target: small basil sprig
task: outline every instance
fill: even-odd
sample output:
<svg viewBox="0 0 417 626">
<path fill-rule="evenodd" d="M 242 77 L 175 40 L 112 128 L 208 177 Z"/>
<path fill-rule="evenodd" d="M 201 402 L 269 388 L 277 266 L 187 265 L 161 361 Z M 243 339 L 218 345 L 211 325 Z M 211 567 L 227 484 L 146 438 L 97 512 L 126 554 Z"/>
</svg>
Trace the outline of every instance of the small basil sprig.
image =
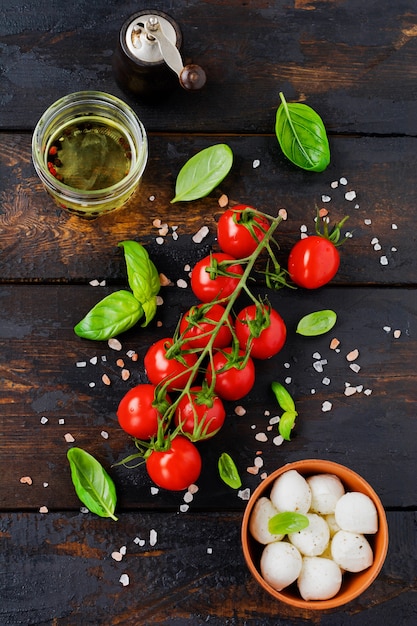
<svg viewBox="0 0 417 626">
<path fill-rule="evenodd" d="M 225 144 L 217 144 L 202 150 L 189 159 L 182 168 L 177 177 L 175 191 L 175 196 L 171 201 L 171 203 L 194 200 L 208 195 L 225 177 L 229 172 L 232 166 L 233 160 L 233 153 L 229 146 Z"/>
<path fill-rule="evenodd" d="M 305 515 L 295 512 L 280 512 L 268 520 L 268 531 L 274 535 L 283 535 L 297 532 L 309 526 L 309 520 Z"/>
<path fill-rule="evenodd" d="M 281 148 L 286 157 L 293 163 L 299 167 L 306 170 L 320 172 L 326 169 L 330 162 L 330 150 L 326 131 L 322 119 L 310 106 L 300 103 L 287 103 L 283 94 L 280 92 L 281 105 L 277 108 L 275 128 L 276 135 Z"/>
<path fill-rule="evenodd" d="M 219 474 L 222 480 L 229 486 L 234 489 L 239 489 L 242 485 L 240 476 L 236 466 L 233 460 L 228 453 L 222 453 L 218 461 L 218 466 Z"/>
<path fill-rule="evenodd" d="M 280 418 L 278 426 L 279 433 L 284 439 L 289 441 L 291 432 L 298 414 L 296 410 L 294 401 L 293 399 L 287 390 L 281 383 L 275 381 L 271 384 L 271 388 L 274 393 L 280 407 L 284 412 Z"/>
<path fill-rule="evenodd" d="M 74 328 L 74 332 L 80 337 L 95 340 L 107 340 L 131 328 L 144 316 L 145 320 L 142 326 L 146 326 L 155 316 L 157 305 L 156 297 L 160 288 L 159 274 L 144 247 L 134 241 L 123 241 L 118 244 L 123 248 L 127 269 L 129 285 L 133 294 L 126 290 L 120 290 L 107 296 L 92 308 L 87 314 Z"/>
<path fill-rule="evenodd" d="M 313 312 L 301 318 L 296 328 L 296 332 L 304 336 L 316 336 L 324 334 L 331 330 L 334 326 L 337 320 L 337 314 L 332 310 L 321 310 L 319 311 Z"/>
<path fill-rule="evenodd" d="M 74 447 L 67 451 L 71 472 L 71 476 L 74 487 L 78 497 L 91 512 L 103 517 L 109 517 L 115 521 L 118 521 L 114 513 L 117 499 L 115 486 L 113 481 L 102 466 L 92 455 L 80 448 Z"/>
</svg>

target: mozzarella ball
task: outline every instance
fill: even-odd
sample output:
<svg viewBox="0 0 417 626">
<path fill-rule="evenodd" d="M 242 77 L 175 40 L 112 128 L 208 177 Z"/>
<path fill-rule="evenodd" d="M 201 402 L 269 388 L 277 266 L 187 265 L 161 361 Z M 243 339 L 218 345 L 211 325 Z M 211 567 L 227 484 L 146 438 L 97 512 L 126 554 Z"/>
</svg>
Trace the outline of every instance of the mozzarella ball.
<svg viewBox="0 0 417 626">
<path fill-rule="evenodd" d="M 300 575 L 297 582 L 299 591 L 304 600 L 325 600 L 334 597 L 340 589 L 342 581 L 342 574 L 340 569 L 336 563 L 330 559 L 319 557 L 304 557 Z"/>
<path fill-rule="evenodd" d="M 300 573 L 302 564 L 302 558 L 298 550 L 292 545 L 286 541 L 282 542 L 281 541 L 268 544 L 264 549 L 261 557 L 260 566 L 262 576 L 273 588 L 279 591 L 291 584 L 297 579 Z"/>
<path fill-rule="evenodd" d="M 279 512 L 285 512 L 290 511 L 292 512 L 307 513 L 311 504 L 311 492 L 307 482 L 304 477 L 295 470 L 288 470 L 276 479 L 272 487 L 270 497 L 271 501 Z"/>
<path fill-rule="evenodd" d="M 333 474 L 320 474 L 307 477 L 307 482 L 310 488 L 312 496 L 312 499 L 310 508 L 312 512 L 318 513 L 324 515 L 334 513 L 335 507 L 338 500 L 345 492 L 344 486 L 338 477 Z"/>
<path fill-rule="evenodd" d="M 335 516 L 334 514 L 330 514 L 325 516 L 325 519 L 329 527 L 331 538 L 337 531 L 341 530 L 340 528 L 336 522 Z"/>
<path fill-rule="evenodd" d="M 331 542 L 331 552 L 333 560 L 343 569 L 349 572 L 359 572 L 369 567 L 373 561 L 373 554 L 372 549 L 367 540 L 363 535 L 342 530 L 335 534 Z"/>
<path fill-rule="evenodd" d="M 378 516 L 376 507 L 372 500 L 365 494 L 358 492 L 348 492 L 341 497 L 338 501 L 335 508 L 335 520 L 342 530 L 350 531 L 354 533 L 367 534 L 373 534 L 377 532 L 378 528 Z"/>
<path fill-rule="evenodd" d="M 268 529 L 268 524 L 270 519 L 275 516 L 278 512 L 268 497 L 261 497 L 255 504 L 249 522 L 249 530 L 253 537 L 261 544 L 266 544 L 280 540 L 285 536 L 281 534 L 271 534 Z"/>
<path fill-rule="evenodd" d="M 309 524 L 306 528 L 288 535 L 290 542 L 297 547 L 301 554 L 308 556 L 316 556 L 322 554 L 328 544 L 330 537 L 330 530 L 325 520 L 319 515 L 313 513 L 309 513 L 305 516 L 309 519 Z"/>
</svg>

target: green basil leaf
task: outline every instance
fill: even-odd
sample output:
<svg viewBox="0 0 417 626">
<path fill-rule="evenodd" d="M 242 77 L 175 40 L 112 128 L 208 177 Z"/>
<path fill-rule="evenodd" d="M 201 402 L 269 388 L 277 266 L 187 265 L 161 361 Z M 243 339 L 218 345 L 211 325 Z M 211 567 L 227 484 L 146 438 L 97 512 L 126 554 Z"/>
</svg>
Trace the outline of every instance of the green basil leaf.
<svg viewBox="0 0 417 626">
<path fill-rule="evenodd" d="M 280 92 L 281 104 L 277 110 L 275 128 L 276 135 L 281 148 L 286 157 L 293 163 L 302 169 L 319 172 L 324 171 L 330 162 L 330 150 L 326 131 L 322 119 L 310 106 L 300 103 L 287 103 L 283 94 Z"/>
<path fill-rule="evenodd" d="M 121 241 L 118 245 L 123 248 L 127 269 L 129 285 L 135 297 L 142 305 L 149 300 L 153 300 L 160 290 L 160 282 L 159 273 L 144 247 L 135 241 Z"/>
<path fill-rule="evenodd" d="M 296 332 L 304 336 L 316 336 L 327 333 L 329 331 L 333 328 L 337 320 L 337 314 L 332 310 L 321 310 L 309 314 L 303 317 L 299 322 L 296 329 Z"/>
<path fill-rule="evenodd" d="M 99 462 L 91 455 L 80 448 L 74 447 L 67 451 L 67 456 L 70 465 L 72 481 L 77 495 L 81 501 L 91 512 L 103 517 L 110 517 L 117 522 L 117 518 L 114 514 L 117 499 L 115 486 L 113 481 Z"/>
<path fill-rule="evenodd" d="M 272 534 L 283 535 L 300 531 L 309 526 L 309 520 L 305 515 L 295 512 L 280 512 L 268 520 L 268 531 Z"/>
<path fill-rule="evenodd" d="M 279 405 L 284 411 L 296 413 L 295 408 L 295 404 L 293 399 L 287 390 L 283 385 L 278 382 L 272 382 L 271 387 Z"/>
<path fill-rule="evenodd" d="M 199 152 L 189 159 L 182 168 L 179 173 L 176 181 L 175 196 L 170 203 L 194 200 L 208 195 L 225 177 L 231 169 L 233 161 L 233 153 L 229 146 L 225 144 L 216 144 Z"/>
<path fill-rule="evenodd" d="M 236 466 L 233 460 L 228 453 L 222 453 L 218 461 L 218 466 L 219 474 L 224 483 L 236 490 L 242 486 L 241 479 Z"/>
<path fill-rule="evenodd" d="M 285 440 L 290 441 L 290 435 L 297 416 L 297 412 L 284 412 L 279 421 L 278 428 L 280 434 Z"/>
<path fill-rule="evenodd" d="M 123 332 L 134 326 L 143 315 L 143 308 L 136 298 L 129 291 L 121 290 L 107 296 L 92 308 L 89 312 L 74 328 L 74 332 L 80 337 L 93 340 L 106 340 Z"/>
</svg>

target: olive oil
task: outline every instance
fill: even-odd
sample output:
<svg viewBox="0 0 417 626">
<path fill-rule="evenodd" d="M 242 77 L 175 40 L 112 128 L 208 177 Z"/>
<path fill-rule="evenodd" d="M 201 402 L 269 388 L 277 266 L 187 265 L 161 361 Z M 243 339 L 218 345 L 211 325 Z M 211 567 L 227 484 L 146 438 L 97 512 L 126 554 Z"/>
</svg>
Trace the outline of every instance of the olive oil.
<svg viewBox="0 0 417 626">
<path fill-rule="evenodd" d="M 98 116 L 89 115 L 84 117 L 80 117 L 60 127 L 51 137 L 47 150 L 47 166 L 51 174 L 64 184 L 74 189 L 86 191 L 102 190 L 113 186 L 127 176 L 132 165 L 132 146 L 130 140 L 121 127 L 109 120 Z"/>
</svg>

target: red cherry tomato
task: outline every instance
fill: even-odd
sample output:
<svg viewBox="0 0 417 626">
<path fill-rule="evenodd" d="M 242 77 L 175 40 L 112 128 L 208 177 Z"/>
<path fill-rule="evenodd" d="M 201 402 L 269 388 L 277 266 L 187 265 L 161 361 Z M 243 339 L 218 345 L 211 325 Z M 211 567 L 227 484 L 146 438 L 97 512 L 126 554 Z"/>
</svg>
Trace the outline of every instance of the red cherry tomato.
<svg viewBox="0 0 417 626">
<path fill-rule="evenodd" d="M 213 436 L 222 427 L 225 420 L 226 414 L 223 403 L 217 395 L 208 396 L 207 392 L 201 387 L 192 387 L 189 394 L 184 395 L 179 402 L 175 411 L 174 420 L 176 426 L 181 425 L 182 431 L 196 437 L 196 440 Z"/>
<path fill-rule="evenodd" d="M 254 208 L 243 204 L 240 204 L 226 210 L 222 215 L 219 220 L 217 228 L 217 237 L 219 245 L 224 252 L 238 258 L 242 258 L 252 254 L 270 226 L 268 220 L 261 215 L 258 215 Z"/>
<path fill-rule="evenodd" d="M 210 302 L 217 298 L 228 298 L 236 289 L 240 278 L 233 276 L 220 276 L 211 277 L 209 268 L 215 264 L 224 261 L 235 261 L 234 257 L 228 254 L 220 252 L 213 253 L 199 261 L 194 267 L 191 274 L 191 287 L 193 292 L 200 301 L 205 302 Z M 240 276 L 243 274 L 243 267 L 237 263 L 227 267 L 227 272 Z"/>
<path fill-rule="evenodd" d="M 228 347 L 214 354 L 212 362 L 216 377 L 214 388 L 214 392 L 222 399 L 232 401 L 237 400 L 247 395 L 254 385 L 255 379 L 255 368 L 252 358 L 248 357 L 247 361 L 243 367 L 238 364 L 233 365 L 227 369 L 223 369 L 229 361 L 232 352 L 232 348 Z M 206 377 L 209 384 L 212 382 L 212 366 L 210 362 L 206 372 Z M 243 359 L 245 353 L 239 350 L 239 358 Z"/>
<path fill-rule="evenodd" d="M 163 451 L 153 450 L 146 460 L 146 466 L 148 474 L 155 484 L 162 488 L 176 491 L 186 489 L 198 479 L 201 471 L 202 463 L 200 454 L 196 447 L 190 440 L 183 436 L 177 435 L 171 440 L 169 449 Z"/>
<path fill-rule="evenodd" d="M 201 304 L 192 307 L 185 313 L 181 320 L 179 329 L 182 339 L 190 340 L 183 344 L 183 349 L 190 349 L 194 348 L 199 349 L 205 347 L 210 339 L 214 328 L 224 314 L 225 308 L 218 304 L 214 304 L 208 308 L 206 304 Z M 228 323 L 224 322 L 219 329 L 213 343 L 213 348 L 221 348 L 225 347 L 231 343 L 232 335 L 230 328 L 232 324 L 232 319 L 229 314 Z"/>
<path fill-rule="evenodd" d="M 138 439 L 145 440 L 149 439 L 157 434 L 159 420 L 162 418 L 162 414 L 158 407 L 153 405 L 155 401 L 155 386 L 151 384 L 141 384 L 134 387 L 127 392 L 120 402 L 117 411 L 118 422 L 122 429 L 130 435 Z M 170 403 L 169 397 L 166 396 L 167 403 Z"/>
<path fill-rule="evenodd" d="M 328 283 L 337 273 L 340 263 L 340 255 L 335 245 L 327 239 L 318 235 L 313 235 L 298 241 L 291 250 L 288 261 L 288 270 L 290 277 L 294 283 L 301 287 L 309 289 L 316 289 Z"/>
<path fill-rule="evenodd" d="M 171 358 L 167 358 L 166 354 L 173 344 L 173 338 L 165 338 L 159 340 L 150 346 L 144 358 L 144 364 L 147 375 L 152 384 L 157 385 L 162 382 L 166 382 L 171 381 L 166 388 L 168 390 L 182 389 L 187 383 L 192 373 L 188 370 L 197 362 L 197 355 L 190 353 L 188 354 L 184 353 L 174 354 Z"/>
<path fill-rule="evenodd" d="M 248 342 L 251 339 L 250 348 L 250 353 L 252 358 L 263 359 L 267 359 L 278 353 L 285 344 L 286 336 L 286 326 L 282 318 L 277 311 L 266 305 L 258 307 L 254 304 L 246 307 L 240 311 L 235 320 L 235 331 L 241 349 L 246 351 Z"/>
</svg>

